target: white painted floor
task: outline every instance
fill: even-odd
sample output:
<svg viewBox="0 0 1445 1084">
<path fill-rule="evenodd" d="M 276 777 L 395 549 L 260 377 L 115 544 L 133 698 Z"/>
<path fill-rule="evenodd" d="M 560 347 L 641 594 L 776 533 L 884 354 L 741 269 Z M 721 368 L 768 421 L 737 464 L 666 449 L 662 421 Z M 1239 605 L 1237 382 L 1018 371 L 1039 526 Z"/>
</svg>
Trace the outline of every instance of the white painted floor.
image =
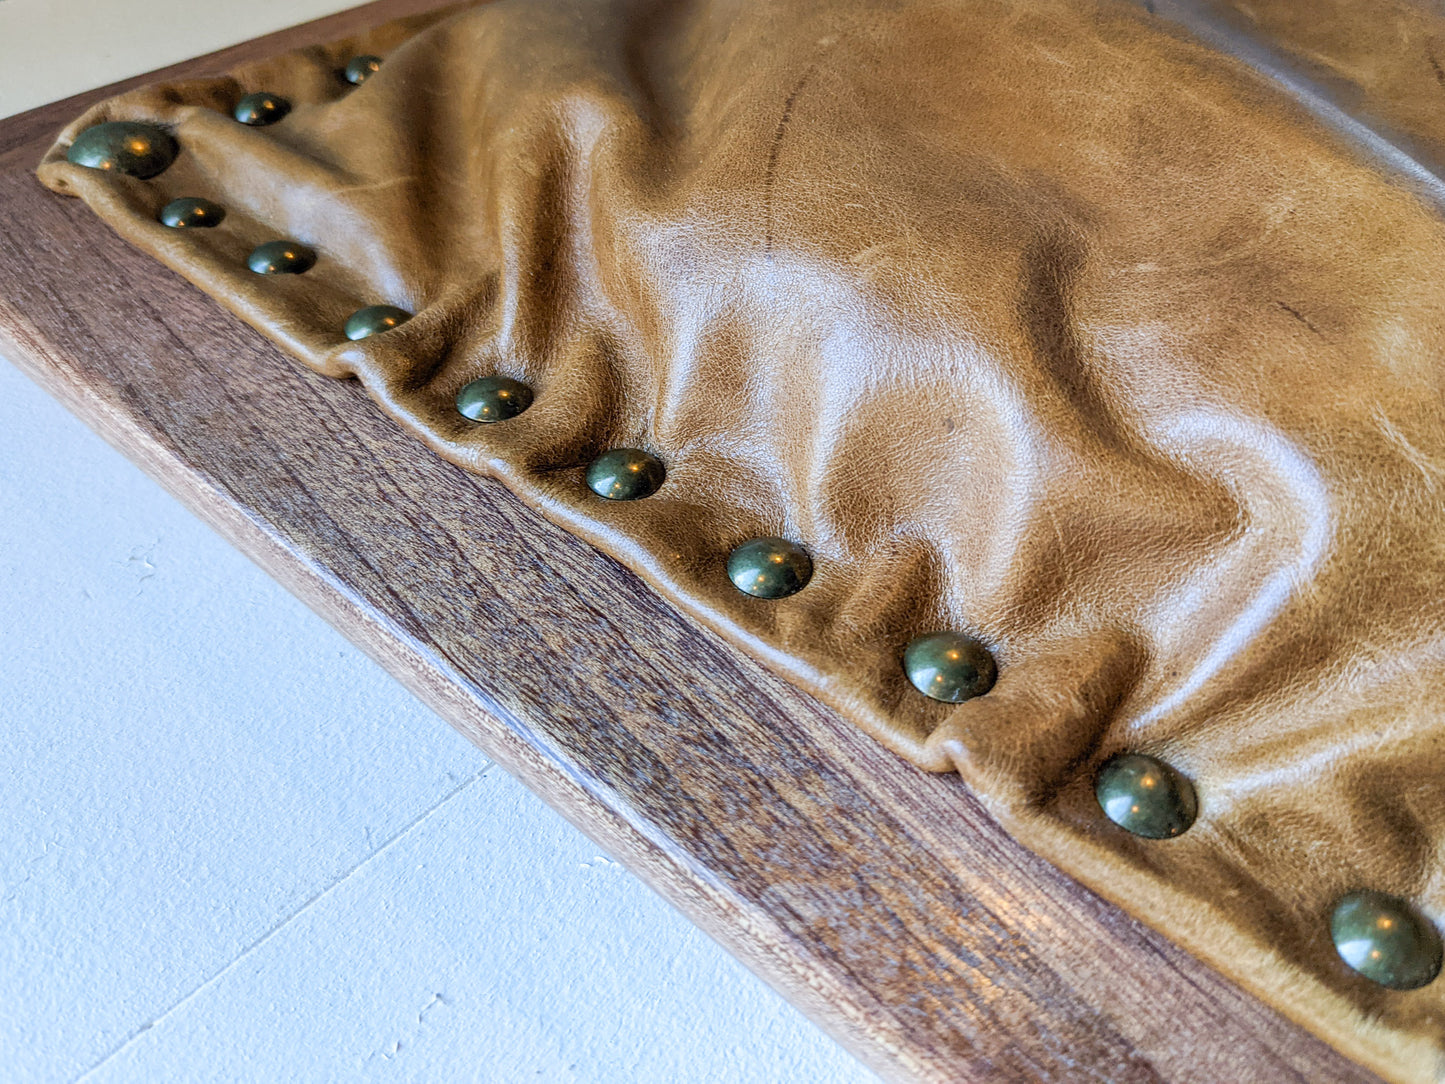
<svg viewBox="0 0 1445 1084">
<path fill-rule="evenodd" d="M 7 1081 L 319 1081 L 854 1082 L 873 1078 L 807 1021 L 508 776 L 7 364 L 0 361 L 0 961 L 0 1077 Z M 230 5 L 112 0 L 0 0 L 0 116 L 347 6 L 334 0 L 254 0 Z"/>
</svg>

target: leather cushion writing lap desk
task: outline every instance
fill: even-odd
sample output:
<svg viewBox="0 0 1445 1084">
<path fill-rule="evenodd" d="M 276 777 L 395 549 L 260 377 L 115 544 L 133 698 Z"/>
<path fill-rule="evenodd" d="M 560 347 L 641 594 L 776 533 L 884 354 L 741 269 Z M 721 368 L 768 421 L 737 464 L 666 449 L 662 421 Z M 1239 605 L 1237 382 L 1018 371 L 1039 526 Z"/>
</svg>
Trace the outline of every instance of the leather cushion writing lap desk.
<svg viewBox="0 0 1445 1084">
<path fill-rule="evenodd" d="M 1445 906 L 1440 870 L 1445 684 L 1445 363 L 1445 222 L 1410 142 L 1433 136 L 1398 68 L 1414 56 L 1380 30 L 1358 86 L 1360 122 L 1394 157 L 1312 112 L 1286 86 L 1153 13 L 1120 4 L 545 4 L 508 1 L 393 23 L 354 39 L 246 67 L 225 78 L 155 86 L 105 102 L 66 129 L 39 172 L 318 371 L 358 378 L 384 409 L 446 459 L 502 480 L 530 505 L 636 570 L 672 601 L 924 768 L 958 771 L 1015 837 L 1377 1070 L 1403 1080 L 1440 1076 L 1445 981 L 1392 991 L 1351 972 L 1331 942 L 1331 915 L 1351 892 L 1381 893 L 1430 932 Z M 1095 786 L 1119 756 L 1144 756 L 1192 796 L 1192 811 L 1160 840 L 1124 831 L 1105 816 Z M 903 664 L 912 644 L 943 630 L 998 668 L 957 704 L 924 696 Z M 1267 5 L 1257 40 L 1310 59 L 1364 45 L 1341 4 L 1331 32 L 1307 42 Z M 795 572 L 776 598 L 741 590 L 728 558 L 756 541 Z M 592 467 L 617 452 L 646 485 L 610 491 Z M 208 201 L 223 214 L 210 226 L 178 199 Z"/>
</svg>

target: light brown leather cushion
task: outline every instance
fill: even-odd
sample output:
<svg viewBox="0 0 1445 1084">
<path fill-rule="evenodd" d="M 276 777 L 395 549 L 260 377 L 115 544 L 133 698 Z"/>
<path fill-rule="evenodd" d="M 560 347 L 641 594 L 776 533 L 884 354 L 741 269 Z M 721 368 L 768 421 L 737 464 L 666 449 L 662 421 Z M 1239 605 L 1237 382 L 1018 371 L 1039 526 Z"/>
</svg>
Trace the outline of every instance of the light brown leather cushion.
<svg viewBox="0 0 1445 1084">
<path fill-rule="evenodd" d="M 1328 939 L 1329 906 L 1354 887 L 1383 889 L 1445 916 L 1440 846 L 1445 836 L 1445 227 L 1439 211 L 1239 62 L 1126 5 L 1066 1 L 759 4 L 504 1 L 242 69 L 234 78 L 151 88 L 104 103 L 67 129 L 39 172 L 48 186 L 83 197 L 109 222 L 321 373 L 358 376 L 384 409 L 447 459 L 501 478 L 535 508 L 634 567 L 665 595 L 925 768 L 956 768 L 1021 840 L 1382 1072 L 1403 1079 L 1434 1079 L 1445 1048 L 1445 979 L 1414 993 L 1389 993 L 1348 972 Z M 1202 813 L 1181 839 L 1148 843 L 1108 824 L 1090 791 L 1099 764 L 1122 749 L 1159 755 L 1196 781 Z M 971 630 L 995 648 L 1001 670 L 993 692 L 956 707 L 925 700 L 904 679 L 898 657 L 911 636 L 941 628 Z M 70 139 L 101 119 L 156 120 L 174 129 L 183 154 L 152 182 L 84 170 L 63 160 Z M 731 546 L 770 533 L 806 543 L 817 572 L 803 593 L 775 603 L 740 595 L 723 574 Z M 603 503 L 581 483 L 586 463 L 611 446 L 645 446 L 668 464 L 665 487 L 644 502 Z M 454 411 L 459 388 L 496 371 L 536 388 L 532 409 L 506 425 L 474 426 Z M 314 244 L 321 260 L 303 276 L 259 277 L 245 268 L 250 247 L 280 236 Z M 227 206 L 219 229 L 171 231 L 155 221 L 167 199 L 197 194 Z M 352 344 L 340 332 L 353 309 L 385 301 L 417 314 L 399 329 Z M 297 108 L 280 125 L 252 130 L 229 118 L 242 92 L 283 93 Z M 384 54 L 381 73 L 354 90 L 335 75 L 351 54 Z"/>
</svg>

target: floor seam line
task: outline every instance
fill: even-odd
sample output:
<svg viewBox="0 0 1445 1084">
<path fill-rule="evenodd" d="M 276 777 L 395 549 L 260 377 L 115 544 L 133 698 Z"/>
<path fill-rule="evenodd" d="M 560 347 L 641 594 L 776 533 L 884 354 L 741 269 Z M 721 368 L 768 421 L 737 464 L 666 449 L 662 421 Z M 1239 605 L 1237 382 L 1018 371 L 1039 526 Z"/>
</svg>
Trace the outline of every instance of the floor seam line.
<svg viewBox="0 0 1445 1084">
<path fill-rule="evenodd" d="M 454 798 L 460 795 L 495 767 L 495 761 L 488 761 L 482 768 L 448 792 L 345 872 L 309 898 L 242 950 L 231 960 L 164 1011 L 132 1032 L 118 1045 L 75 1079 L 73 1084 L 82 1084 L 136 1042 L 139 1038 L 185 1006 L 190 1001 L 220 980 L 229 972 L 314 905 L 341 886 L 370 862 L 406 836 Z"/>
</svg>

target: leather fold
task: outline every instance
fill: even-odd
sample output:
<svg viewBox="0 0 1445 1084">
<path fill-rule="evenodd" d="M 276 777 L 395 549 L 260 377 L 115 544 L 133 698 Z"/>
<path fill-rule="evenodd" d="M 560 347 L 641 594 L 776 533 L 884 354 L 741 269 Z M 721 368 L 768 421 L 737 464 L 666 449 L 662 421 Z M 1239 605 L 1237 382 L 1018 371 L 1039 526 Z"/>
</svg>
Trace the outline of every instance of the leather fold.
<svg viewBox="0 0 1445 1084">
<path fill-rule="evenodd" d="M 62 132 L 38 173 L 321 375 L 358 378 L 381 408 L 440 456 L 504 482 L 526 503 L 632 568 L 671 601 L 926 770 L 958 772 L 1020 841 L 1389 1078 L 1419 1081 L 1445 1077 L 1445 979 L 1413 992 L 1389 992 L 1348 971 L 1329 942 L 1329 909 L 1347 891 L 1368 887 L 1406 898 L 1437 923 L 1445 918 L 1445 220 L 1427 190 L 1297 91 L 1182 24 L 1125 3 L 1046 0 L 737 3 L 724 0 L 501 0 L 457 7 L 199 81 L 153 86 L 101 103 Z M 1162 758 L 1194 782 L 1201 813 L 1188 833 L 1166 842 L 1131 837 L 1101 815 L 1091 781 L 1121 751 Z M 911 638 L 943 628 L 975 635 L 994 651 L 1000 676 L 990 693 L 955 706 L 927 700 L 908 684 L 899 659 Z M 73 165 L 65 150 L 90 125 L 119 118 L 163 125 L 182 147 L 172 167 L 148 181 Z M 761 535 L 796 540 L 813 556 L 814 577 L 798 595 L 770 602 L 739 593 L 724 571 L 732 547 Z M 582 481 L 590 460 L 612 447 L 643 447 L 667 466 L 664 486 L 645 501 L 603 502 Z M 1395 76 L 1357 86 L 1358 128 L 1386 114 L 1427 141 L 1445 138 L 1443 107 L 1399 102 L 1440 89 Z M 1222 13 L 1188 4 L 1264 52 L 1324 55 L 1274 4 Z M 456 412 L 457 392 L 487 374 L 525 381 L 536 400 L 514 420 L 480 426 Z M 316 266 L 300 275 L 255 275 L 247 253 L 280 237 L 315 248 Z M 220 202 L 227 217 L 213 229 L 170 229 L 157 220 L 164 204 L 186 195 Z M 1364 5 L 1332 4 L 1337 44 L 1366 22 L 1377 60 L 1404 48 Z M 415 314 L 395 330 L 350 342 L 341 331 L 353 311 L 382 303 Z M 231 118 L 242 94 L 282 94 L 294 108 L 280 123 L 252 129 Z M 379 72 L 353 88 L 338 73 L 358 53 L 381 56 Z M 1397 35 L 1445 22 L 1411 7 Z"/>
</svg>

